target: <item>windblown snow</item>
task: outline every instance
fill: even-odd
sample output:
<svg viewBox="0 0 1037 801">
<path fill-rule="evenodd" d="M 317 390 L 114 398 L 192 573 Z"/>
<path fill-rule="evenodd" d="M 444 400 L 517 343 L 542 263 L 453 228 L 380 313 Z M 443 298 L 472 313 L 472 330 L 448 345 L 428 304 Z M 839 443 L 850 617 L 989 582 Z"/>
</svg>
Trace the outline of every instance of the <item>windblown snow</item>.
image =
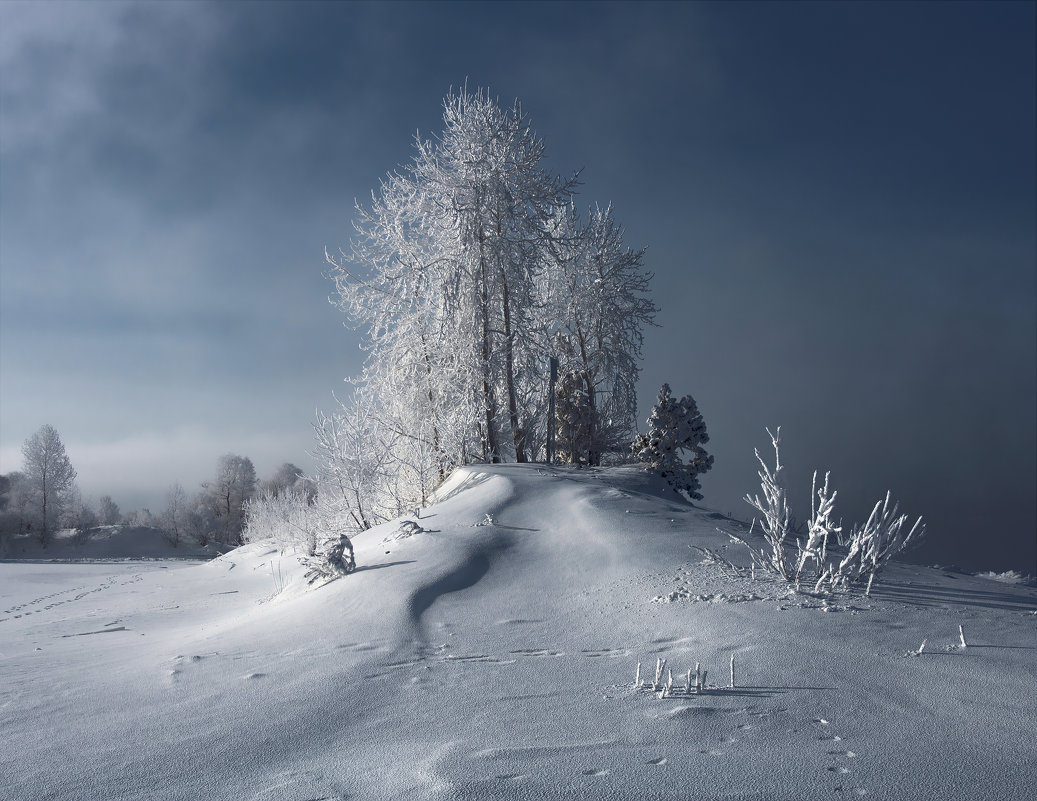
<svg viewBox="0 0 1037 801">
<path fill-rule="evenodd" d="M 321 587 L 308 586 L 295 556 L 258 542 L 209 561 L 0 562 L 0 797 L 7 799 L 284 799 L 744 799 L 897 798 L 1016 799 L 1037 797 L 1037 592 L 1033 587 L 900 563 L 881 575 L 867 598 L 859 591 L 823 599 L 799 593 L 749 568 L 748 556 L 724 532 L 745 530 L 733 520 L 688 505 L 636 468 L 568 469 L 510 465 L 456 470 L 430 507 L 356 537 L 357 572 Z M 696 666 L 706 672 L 702 691 L 694 690 Z"/>
</svg>

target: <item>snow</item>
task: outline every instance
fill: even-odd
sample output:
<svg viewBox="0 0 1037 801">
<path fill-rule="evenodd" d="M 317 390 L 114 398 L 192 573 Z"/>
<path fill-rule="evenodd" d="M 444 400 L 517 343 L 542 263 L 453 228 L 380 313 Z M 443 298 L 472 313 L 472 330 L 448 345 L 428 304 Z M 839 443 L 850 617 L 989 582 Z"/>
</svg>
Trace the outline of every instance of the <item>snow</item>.
<svg viewBox="0 0 1037 801">
<path fill-rule="evenodd" d="M 262 542 L 247 545 L 211 561 L 2 562 L 0 571 L 0 797 L 6 799 L 305 799 L 624 798 L 1029 798 L 1037 794 L 1037 591 L 1033 587 L 898 563 L 877 579 L 871 597 L 790 595 L 782 583 L 747 569 L 747 556 L 723 533 L 741 524 L 678 500 L 664 485 L 634 468 L 571 469 L 506 464 L 458 469 L 438 492 L 436 504 L 356 537 L 357 572 L 320 587 L 307 586 L 296 558 Z M 658 657 L 666 659 L 675 681 L 672 698 L 633 685 L 637 662 L 650 683 Z M 698 662 L 708 672 L 705 692 L 684 694 L 684 680 Z M 728 688 L 730 655 L 735 654 L 735 688 Z"/>
</svg>

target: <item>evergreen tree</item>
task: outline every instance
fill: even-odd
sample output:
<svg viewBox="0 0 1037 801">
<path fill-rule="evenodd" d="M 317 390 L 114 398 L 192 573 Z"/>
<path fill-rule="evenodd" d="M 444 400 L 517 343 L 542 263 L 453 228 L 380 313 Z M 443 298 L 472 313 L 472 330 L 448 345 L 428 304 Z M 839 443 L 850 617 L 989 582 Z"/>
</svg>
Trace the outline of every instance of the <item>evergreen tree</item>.
<svg viewBox="0 0 1037 801">
<path fill-rule="evenodd" d="M 672 398 L 669 384 L 663 384 L 659 392 L 657 401 L 648 420 L 649 431 L 636 437 L 631 446 L 637 460 L 645 463 L 669 481 L 676 491 L 686 493 L 692 500 L 701 500 L 699 475 L 708 471 L 713 466 L 713 456 L 708 454 L 702 446 L 709 441 L 704 421 L 693 398 L 688 394 L 678 400 Z"/>
</svg>

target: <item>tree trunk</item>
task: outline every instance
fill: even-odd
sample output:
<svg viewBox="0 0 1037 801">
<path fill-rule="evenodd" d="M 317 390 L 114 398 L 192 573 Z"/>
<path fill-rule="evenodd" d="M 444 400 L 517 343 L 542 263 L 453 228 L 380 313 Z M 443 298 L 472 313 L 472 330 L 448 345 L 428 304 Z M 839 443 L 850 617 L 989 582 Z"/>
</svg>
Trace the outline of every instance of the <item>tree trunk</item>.
<svg viewBox="0 0 1037 801">
<path fill-rule="evenodd" d="M 488 296 L 487 275 L 484 247 L 485 238 L 483 228 L 480 222 L 479 237 L 480 290 L 482 348 L 483 374 L 482 389 L 486 418 L 486 436 L 484 440 L 484 458 L 493 463 L 500 463 L 499 447 L 494 424 L 496 414 L 495 401 L 491 382 L 490 359 L 489 300 Z"/>
<path fill-rule="evenodd" d="M 500 269 L 502 286 L 504 331 L 505 335 L 505 353 L 506 381 L 508 398 L 509 414 L 517 462 L 522 463 L 526 461 L 524 450 L 524 433 L 519 424 L 514 376 L 513 355 L 513 337 L 511 325 L 509 296 L 507 276 L 502 264 Z"/>
<path fill-rule="evenodd" d="M 431 381 L 432 369 L 428 352 L 427 341 L 424 331 L 421 331 L 421 339 L 423 355 L 426 368 L 427 394 L 430 404 L 430 414 L 433 414 L 435 407 L 434 398 Z M 445 479 L 444 456 L 440 443 L 438 426 L 433 419 L 433 446 L 435 451 L 439 478 L 441 482 Z"/>
<path fill-rule="evenodd" d="M 579 325 L 577 325 L 577 336 L 583 368 L 581 376 L 585 385 L 588 401 L 589 415 L 587 435 L 588 459 L 588 465 L 595 466 L 600 464 L 601 456 L 599 438 L 598 416 L 596 406 L 596 391 L 593 380 L 586 348 L 585 338 Z"/>
</svg>

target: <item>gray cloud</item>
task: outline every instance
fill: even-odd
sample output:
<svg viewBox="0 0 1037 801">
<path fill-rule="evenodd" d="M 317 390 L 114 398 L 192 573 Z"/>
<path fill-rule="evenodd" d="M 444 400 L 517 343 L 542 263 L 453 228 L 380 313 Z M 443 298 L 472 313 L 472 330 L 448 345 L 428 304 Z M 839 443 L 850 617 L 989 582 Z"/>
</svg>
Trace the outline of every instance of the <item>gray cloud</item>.
<svg viewBox="0 0 1037 801">
<path fill-rule="evenodd" d="M 214 456 L 201 454 L 191 477 L 188 457 L 198 429 L 240 453 L 267 435 L 291 462 L 305 463 L 311 415 L 361 362 L 356 338 L 328 305 L 321 252 L 348 244 L 354 197 L 364 201 L 385 172 L 410 159 L 412 135 L 439 130 L 439 101 L 451 85 L 487 86 L 507 104 L 517 95 L 546 142 L 554 170 L 585 168 L 581 204 L 614 202 L 631 245 L 648 245 L 663 327 L 650 333 L 640 398 L 646 408 L 662 380 L 697 397 L 713 436 L 718 467 L 703 480 L 707 504 L 734 510 L 755 479 L 752 447 L 766 445 L 763 425 L 785 424 L 790 471 L 808 492 L 810 468 L 831 467 L 847 512 L 856 514 L 889 486 L 947 542 L 950 557 L 994 568 L 1034 562 L 1035 261 L 1033 7 L 1025 4 L 943 5 L 288 3 L 6 3 L 0 4 L 0 405 L 0 471 L 14 469 L 19 442 L 43 422 L 52 422 L 67 440 L 90 444 L 89 472 L 160 480 L 160 472 L 105 465 L 104 442 L 169 446 L 168 479 L 193 484 L 209 471 Z"/>
</svg>

